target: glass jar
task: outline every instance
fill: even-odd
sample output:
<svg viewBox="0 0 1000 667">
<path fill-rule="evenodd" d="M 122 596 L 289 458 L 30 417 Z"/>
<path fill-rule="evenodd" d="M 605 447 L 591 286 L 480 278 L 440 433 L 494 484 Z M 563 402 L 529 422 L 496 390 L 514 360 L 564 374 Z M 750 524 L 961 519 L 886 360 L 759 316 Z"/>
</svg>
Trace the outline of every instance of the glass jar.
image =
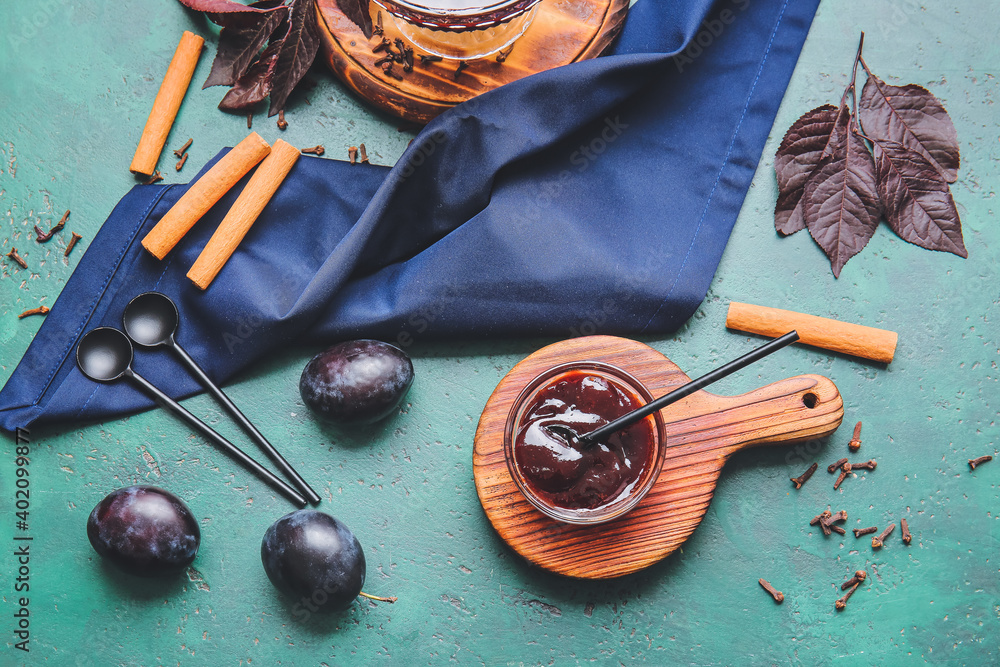
<svg viewBox="0 0 1000 667">
<path fill-rule="evenodd" d="M 560 364 L 539 375 L 519 394 L 508 415 L 504 435 L 504 451 L 509 472 L 520 491 L 533 506 L 553 519 L 572 524 L 598 524 L 618 518 L 636 506 L 655 484 L 663 464 L 665 453 L 665 426 L 659 411 L 611 437 L 607 443 L 597 443 L 584 450 L 562 446 L 570 443 L 547 428 L 554 424 L 570 426 L 581 436 L 653 400 L 648 390 L 634 377 L 616 366 L 593 361 Z"/>
<path fill-rule="evenodd" d="M 404 38 L 427 53 L 451 59 L 472 60 L 498 52 L 510 45 L 526 31 L 536 13 L 539 0 L 506 0 L 484 4 L 478 0 L 374 0 L 375 4 L 387 11 Z"/>
</svg>

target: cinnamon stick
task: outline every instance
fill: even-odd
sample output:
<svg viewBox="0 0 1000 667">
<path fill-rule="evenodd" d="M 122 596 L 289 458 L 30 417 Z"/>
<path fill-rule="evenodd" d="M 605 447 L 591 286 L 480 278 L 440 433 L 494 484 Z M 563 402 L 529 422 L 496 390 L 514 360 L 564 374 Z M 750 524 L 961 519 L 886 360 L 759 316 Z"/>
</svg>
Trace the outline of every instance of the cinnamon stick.
<svg viewBox="0 0 1000 667">
<path fill-rule="evenodd" d="M 145 249 L 159 259 L 163 259 L 189 230 L 225 193 L 270 152 L 270 145 L 255 133 L 251 133 L 220 160 L 196 182 L 184 194 L 143 239 L 142 244 Z"/>
<path fill-rule="evenodd" d="M 178 45 L 153 104 L 130 168 L 131 173 L 146 175 L 152 175 L 171 128 L 194 73 L 204 42 L 203 38 L 185 30 Z"/>
<path fill-rule="evenodd" d="M 275 142 L 270 152 L 257 169 L 187 274 L 188 278 L 202 290 L 206 289 L 229 259 L 296 162 L 300 154 L 298 149 L 280 139 Z"/>
<path fill-rule="evenodd" d="M 731 301 L 726 322 L 728 328 L 777 338 L 792 330 L 798 331 L 800 343 L 889 364 L 893 359 L 898 337 L 895 332 L 784 310 Z"/>
</svg>

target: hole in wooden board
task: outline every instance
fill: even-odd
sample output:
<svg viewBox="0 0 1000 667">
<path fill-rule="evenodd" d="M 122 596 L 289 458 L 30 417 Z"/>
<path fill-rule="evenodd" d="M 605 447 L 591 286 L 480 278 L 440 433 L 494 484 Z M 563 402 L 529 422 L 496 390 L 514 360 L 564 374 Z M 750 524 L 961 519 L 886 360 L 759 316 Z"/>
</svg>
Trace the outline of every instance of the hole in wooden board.
<svg viewBox="0 0 1000 667">
<path fill-rule="evenodd" d="M 803 403 L 807 408 L 811 409 L 815 408 L 818 402 L 818 396 L 812 393 L 805 393 L 802 398 Z"/>
</svg>

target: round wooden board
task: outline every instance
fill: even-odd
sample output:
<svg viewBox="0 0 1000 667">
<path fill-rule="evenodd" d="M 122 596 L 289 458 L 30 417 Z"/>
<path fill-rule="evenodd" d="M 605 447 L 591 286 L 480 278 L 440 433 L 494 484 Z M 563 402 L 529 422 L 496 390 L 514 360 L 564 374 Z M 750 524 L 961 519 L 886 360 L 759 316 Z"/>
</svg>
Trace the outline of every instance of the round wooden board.
<svg viewBox="0 0 1000 667">
<path fill-rule="evenodd" d="M 493 56 L 469 62 L 467 68 L 456 76 L 458 62 L 453 60 L 421 64 L 418 56 L 423 52 L 415 48 L 416 62 L 412 72 L 404 73 L 398 64 L 393 70 L 402 77 L 400 81 L 386 74 L 374 63 L 385 54 L 371 51 L 381 41 L 381 37 L 366 38 L 358 26 L 345 17 L 337 7 L 337 0 L 318 0 L 324 57 L 334 73 L 360 96 L 387 112 L 413 122 L 424 124 L 454 105 L 502 85 L 535 73 L 600 55 L 620 32 L 629 8 L 629 0 L 543 0 L 530 27 L 514 44 L 510 54 L 502 64 Z M 391 41 L 400 36 L 387 13 L 383 11 L 384 36 Z M 381 10 L 372 2 L 373 15 Z"/>
<path fill-rule="evenodd" d="M 545 516 L 526 501 L 509 474 L 503 450 L 503 433 L 507 416 L 517 395 L 532 379 L 552 366 L 570 361 L 594 360 L 621 367 L 645 384 L 655 398 L 690 380 L 687 375 L 662 354 L 639 342 L 610 336 L 594 336 L 563 341 L 539 350 L 515 366 L 499 384 L 484 408 L 476 433 L 473 462 L 476 487 L 485 512 L 500 536 L 529 562 L 556 573 L 579 578 L 596 579 L 618 577 L 646 568 L 672 553 L 696 528 L 706 511 L 724 462 L 740 448 L 767 443 L 791 443 L 831 435 L 843 419 L 843 402 L 833 381 L 819 375 L 804 375 L 776 382 L 741 396 L 723 397 L 701 390 L 662 411 L 667 433 L 667 453 L 661 473 L 649 495 L 623 518 L 596 526 L 579 526 L 560 523 Z"/>
</svg>

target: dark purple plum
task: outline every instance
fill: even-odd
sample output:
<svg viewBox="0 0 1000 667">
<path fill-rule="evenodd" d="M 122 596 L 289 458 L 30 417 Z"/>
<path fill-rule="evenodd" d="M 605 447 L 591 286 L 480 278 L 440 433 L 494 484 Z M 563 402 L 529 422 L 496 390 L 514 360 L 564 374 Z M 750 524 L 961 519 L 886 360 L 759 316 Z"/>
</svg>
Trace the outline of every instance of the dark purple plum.
<svg viewBox="0 0 1000 667">
<path fill-rule="evenodd" d="M 403 351 L 391 345 L 376 340 L 359 340 L 338 344 L 316 356 L 307 364 L 300 378 L 299 388 L 304 403 L 324 420 L 337 424 L 370 424 L 385 418 L 394 412 L 411 386 L 414 376 L 412 361 Z"/>
<path fill-rule="evenodd" d="M 347 608 L 360 594 L 366 578 L 366 561 L 361 545 L 346 525 L 330 515 L 313 510 L 299 510 L 286 515 L 271 525 L 266 532 L 261 545 L 261 558 L 267 576 L 277 589 L 305 607 L 316 611 L 331 612 Z"/>
<path fill-rule="evenodd" d="M 152 577 L 176 574 L 192 563 L 199 549 L 200 531 L 196 520 L 184 503 L 170 492 L 151 486 L 132 486 L 114 491 L 102 500 L 91 513 L 87 525 L 88 538 L 96 552 L 127 572 L 139 576 Z"/>
</svg>

